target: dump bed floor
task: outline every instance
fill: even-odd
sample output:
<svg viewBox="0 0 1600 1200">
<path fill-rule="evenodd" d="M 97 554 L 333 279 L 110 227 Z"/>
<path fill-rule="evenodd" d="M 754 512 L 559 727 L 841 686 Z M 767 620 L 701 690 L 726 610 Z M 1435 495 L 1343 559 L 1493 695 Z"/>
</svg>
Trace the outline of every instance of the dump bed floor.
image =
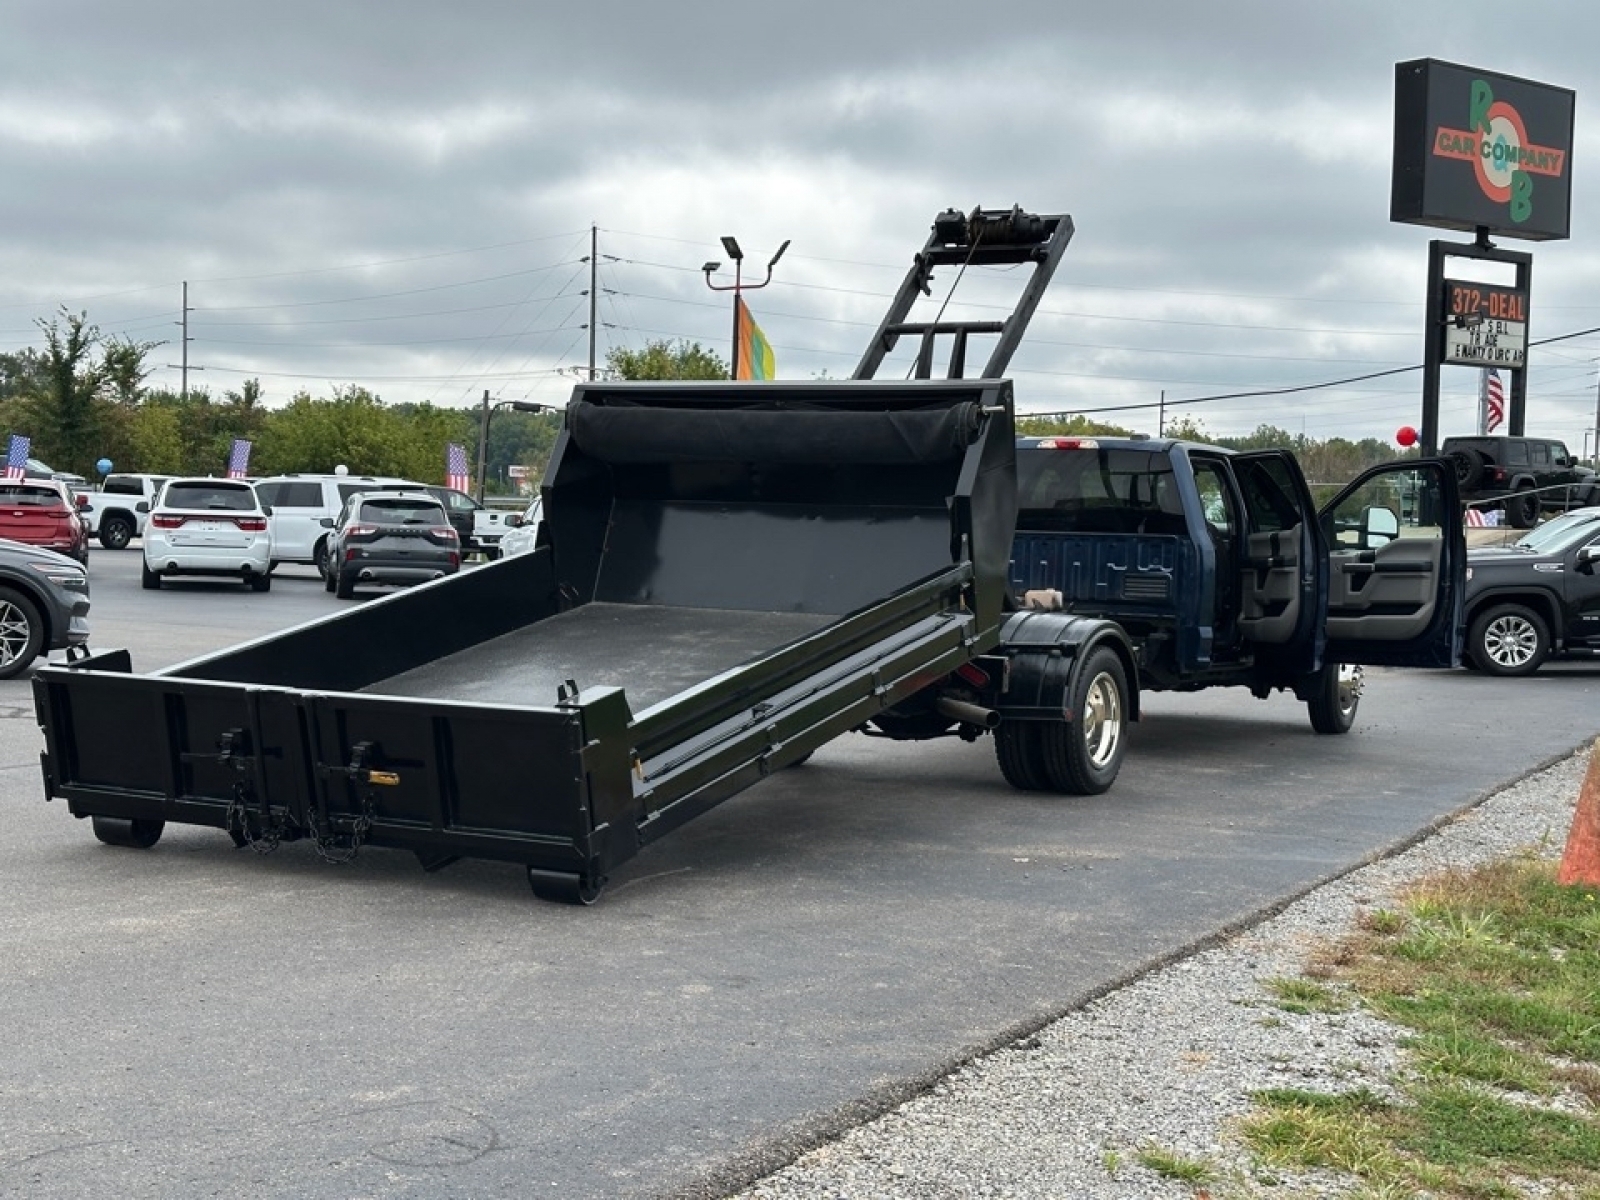
<svg viewBox="0 0 1600 1200">
<path fill-rule="evenodd" d="M 810 613 L 778 613 L 639 605 L 591 603 L 363 688 L 368 693 L 508 706 L 552 706 L 561 682 L 572 679 L 581 687 L 612 686 L 624 688 L 635 714 L 724 671 L 761 656 L 834 621 L 835 617 Z"/>
</svg>

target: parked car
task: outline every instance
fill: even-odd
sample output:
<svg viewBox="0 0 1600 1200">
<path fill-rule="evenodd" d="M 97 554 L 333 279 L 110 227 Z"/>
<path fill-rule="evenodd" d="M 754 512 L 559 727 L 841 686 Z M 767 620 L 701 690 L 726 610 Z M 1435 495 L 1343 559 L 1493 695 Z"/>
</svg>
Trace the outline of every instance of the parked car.
<svg viewBox="0 0 1600 1200">
<path fill-rule="evenodd" d="M 90 597 L 87 572 L 81 563 L 49 550 L 11 540 L 0 540 L 0 679 L 12 679 L 28 668 L 43 653 L 85 646 L 88 642 Z"/>
<path fill-rule="evenodd" d="M 0 479 L 0 536 L 67 555 L 86 565 L 88 557 L 87 526 L 78 514 L 77 505 L 68 485 L 59 479 L 40 478 Z"/>
<path fill-rule="evenodd" d="M 163 579 L 175 576 L 214 576 L 239 578 L 257 592 L 269 591 L 272 554 L 267 512 L 250 482 L 233 479 L 197 477 L 172 479 L 165 484 L 151 508 L 143 540 L 142 585 L 148 589 L 160 589 Z"/>
<path fill-rule="evenodd" d="M 510 529 L 502 536 L 499 547 L 501 556 L 510 556 L 528 552 L 535 548 L 541 518 L 542 500 L 536 497 L 522 513 L 516 526 Z"/>
<path fill-rule="evenodd" d="M 149 506 L 170 476 L 152 474 L 123 473 L 108 475 L 99 490 L 81 493 L 77 497 L 80 516 L 84 518 L 90 536 L 97 536 L 102 546 L 108 549 L 118 550 L 126 548 L 135 537 L 142 536 L 148 518 Z"/>
<path fill-rule="evenodd" d="M 363 491 L 388 490 L 421 490 L 425 485 L 411 481 L 389 477 L 336 474 L 295 474 L 267 477 L 254 482 L 262 503 L 269 509 L 274 566 L 281 562 L 311 564 L 327 579 L 327 541 L 332 522 L 341 512 L 348 497 Z"/>
<path fill-rule="evenodd" d="M 30 457 L 26 459 L 25 473 L 28 478 L 44 478 L 60 480 L 67 485 L 70 491 L 75 493 L 88 490 L 88 482 L 84 476 L 71 472 L 57 470 L 37 458 Z"/>
<path fill-rule="evenodd" d="M 1470 548 L 1466 592 L 1467 641 L 1464 654 L 1469 665 L 1486 673 L 1503 676 L 1529 675 L 1551 657 L 1600 654 L 1600 520 L 1600 506 L 1576 509 L 1546 522 L 1508 546 Z"/>
<path fill-rule="evenodd" d="M 457 573 L 461 564 L 461 541 L 438 499 L 426 491 L 385 491 L 355 494 L 348 498 L 338 517 L 329 521 L 326 588 L 342 598 L 352 598 L 357 584 L 415 584 Z"/>
<path fill-rule="evenodd" d="M 500 555 L 503 535 L 521 522 L 520 515 L 488 507 L 464 492 L 440 485 L 426 485 L 426 490 L 442 502 L 461 542 L 464 551 L 480 551 L 492 560 Z"/>
<path fill-rule="evenodd" d="M 1600 504 L 1600 487 L 1592 470 L 1581 465 L 1559 439 L 1507 435 L 1444 438 L 1440 454 L 1453 460 L 1462 501 L 1481 508 L 1484 502 L 1502 501 L 1507 523 L 1516 528 L 1533 528 L 1542 512 L 1562 512 L 1575 507 Z"/>
</svg>

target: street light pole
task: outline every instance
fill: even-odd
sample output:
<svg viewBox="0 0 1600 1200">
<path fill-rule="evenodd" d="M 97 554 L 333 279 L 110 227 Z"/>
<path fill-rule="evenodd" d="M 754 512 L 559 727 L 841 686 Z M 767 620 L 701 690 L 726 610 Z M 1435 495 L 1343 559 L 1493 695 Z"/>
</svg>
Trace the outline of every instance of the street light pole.
<svg viewBox="0 0 1600 1200">
<path fill-rule="evenodd" d="M 742 263 L 744 254 L 735 237 L 730 235 L 721 237 L 724 250 L 734 264 L 735 280 L 732 286 L 718 285 L 712 282 L 711 275 L 723 265 L 720 261 L 707 261 L 702 268 L 707 286 L 714 291 L 733 291 L 734 297 L 732 352 L 730 358 L 730 379 L 738 379 L 740 328 L 740 293 L 744 290 L 757 290 L 771 283 L 773 269 L 792 242 L 788 238 L 783 242 L 767 264 L 765 277 L 761 283 L 746 285 L 742 284 Z"/>
<path fill-rule="evenodd" d="M 536 413 L 558 411 L 555 407 L 535 402 L 506 400 L 491 404 L 489 392 L 486 388 L 483 395 L 479 437 L 476 482 L 476 498 L 481 505 L 484 500 L 488 437 L 492 412 L 509 407 L 514 411 Z"/>
</svg>

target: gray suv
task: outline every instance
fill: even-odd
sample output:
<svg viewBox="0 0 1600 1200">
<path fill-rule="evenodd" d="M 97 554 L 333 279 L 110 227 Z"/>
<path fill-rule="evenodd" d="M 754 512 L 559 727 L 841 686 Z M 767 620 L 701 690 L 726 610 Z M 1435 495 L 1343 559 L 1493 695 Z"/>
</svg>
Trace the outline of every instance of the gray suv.
<svg viewBox="0 0 1600 1200">
<path fill-rule="evenodd" d="M 1563 512 L 1573 508 L 1600 503 L 1600 489 L 1594 471 L 1579 464 L 1563 442 L 1550 438 L 1488 435 L 1445 438 L 1440 453 L 1454 462 L 1461 500 L 1475 507 L 1503 507 L 1507 523 L 1517 528 L 1530 528 L 1536 524 L 1542 511 Z"/>
</svg>

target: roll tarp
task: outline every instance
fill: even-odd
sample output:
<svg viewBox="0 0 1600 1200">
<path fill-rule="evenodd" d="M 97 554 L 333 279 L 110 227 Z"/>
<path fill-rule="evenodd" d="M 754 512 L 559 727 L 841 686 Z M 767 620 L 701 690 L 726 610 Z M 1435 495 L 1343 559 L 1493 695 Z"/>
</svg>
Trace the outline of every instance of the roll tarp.
<svg viewBox="0 0 1600 1200">
<path fill-rule="evenodd" d="M 982 421 L 978 403 L 967 401 L 932 408 L 895 410 L 779 407 L 662 408 L 638 405 L 607 405 L 576 401 L 567 408 L 567 430 L 584 454 L 610 464 L 660 464 L 686 462 L 760 462 L 786 464 L 852 464 L 913 465 L 944 462 L 964 455 Z"/>
</svg>

